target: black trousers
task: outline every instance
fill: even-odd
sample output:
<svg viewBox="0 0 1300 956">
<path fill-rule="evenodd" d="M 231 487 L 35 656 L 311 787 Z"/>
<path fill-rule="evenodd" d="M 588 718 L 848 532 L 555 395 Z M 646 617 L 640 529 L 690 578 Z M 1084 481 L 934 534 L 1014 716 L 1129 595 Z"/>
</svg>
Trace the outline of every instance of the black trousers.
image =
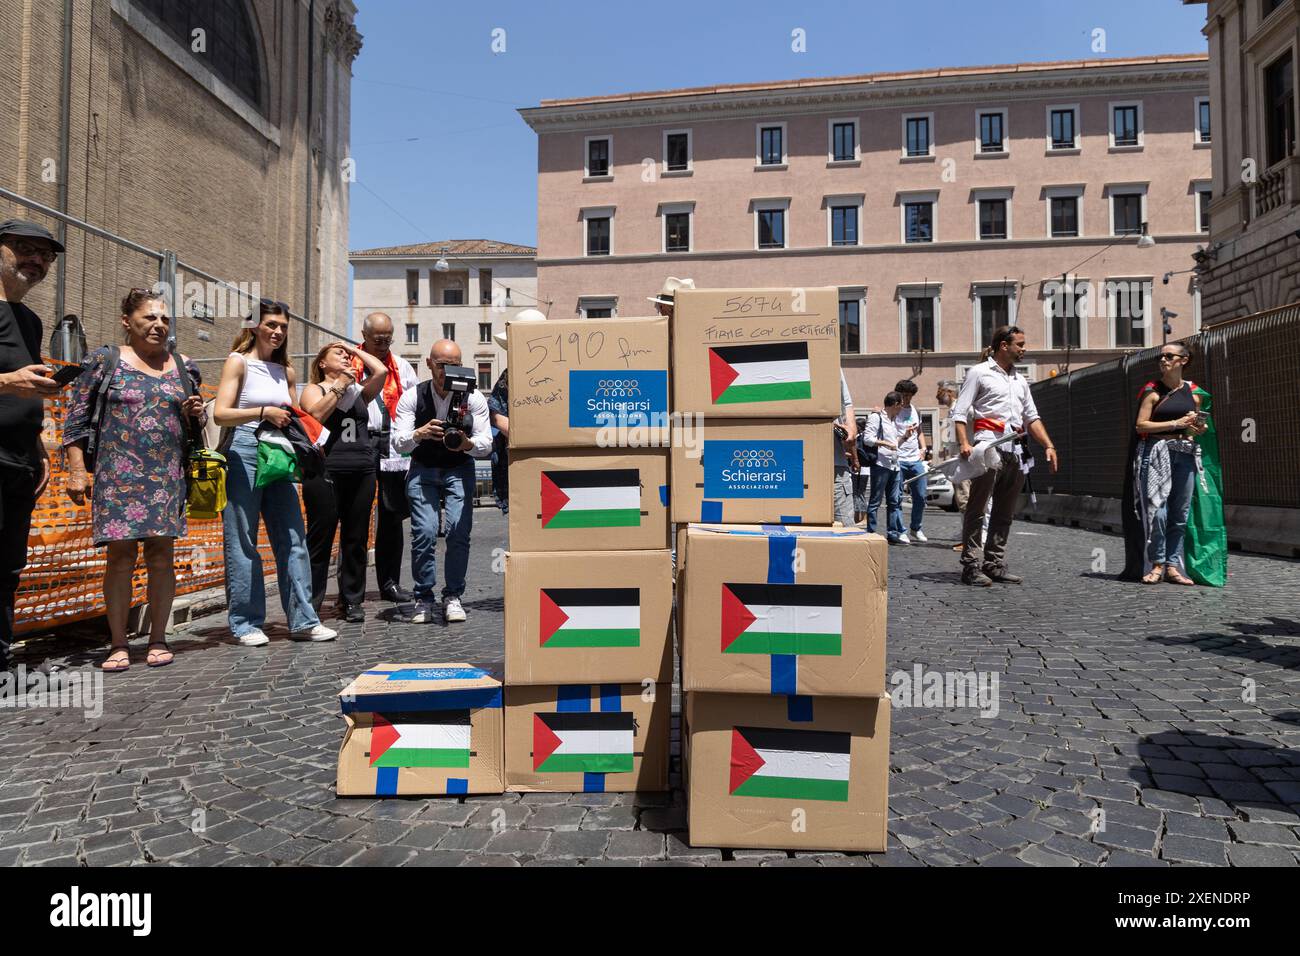
<svg viewBox="0 0 1300 956">
<path fill-rule="evenodd" d="M 13 639 L 14 604 L 20 576 L 27 563 L 27 550 L 32 514 L 35 504 L 36 475 L 27 469 L 0 467 L 0 669 L 9 662 L 9 649 Z"/>
<path fill-rule="evenodd" d="M 404 523 L 408 515 L 406 509 L 394 510 L 385 506 L 386 501 L 401 503 L 406 501 L 405 483 L 407 475 L 405 471 L 380 472 L 378 478 L 380 483 L 390 487 L 380 490 L 375 541 L 375 556 L 376 576 L 381 589 L 390 583 L 400 586 L 402 559 L 405 552 Z"/>
<path fill-rule="evenodd" d="M 339 598 L 342 603 L 363 604 L 365 592 L 369 522 L 376 491 L 375 472 L 331 472 L 302 484 L 302 491 L 307 513 L 307 542 L 312 571 L 312 604 L 319 613 L 327 589 L 329 561 L 336 530 L 340 541 L 338 566 Z"/>
</svg>

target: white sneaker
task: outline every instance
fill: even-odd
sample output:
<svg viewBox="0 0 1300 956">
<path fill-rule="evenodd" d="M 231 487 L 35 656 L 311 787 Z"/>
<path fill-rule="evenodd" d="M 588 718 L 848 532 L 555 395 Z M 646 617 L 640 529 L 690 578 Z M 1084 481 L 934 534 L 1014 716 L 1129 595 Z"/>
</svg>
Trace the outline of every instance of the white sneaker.
<svg viewBox="0 0 1300 956">
<path fill-rule="evenodd" d="M 897 543 L 905 545 L 911 545 L 911 540 L 906 532 L 897 537 Z"/>
<path fill-rule="evenodd" d="M 915 539 L 919 542 L 927 542 L 928 540 L 927 536 L 921 531 L 919 530 L 915 532 Z"/>
<path fill-rule="evenodd" d="M 426 623 L 433 620 L 433 612 L 434 606 L 431 601 L 417 600 L 414 608 L 408 619 L 408 623 Z"/>
<path fill-rule="evenodd" d="M 319 623 L 309 630 L 293 632 L 290 635 L 294 640 L 316 642 L 322 642 L 334 640 L 337 636 L 337 632 Z"/>
<path fill-rule="evenodd" d="M 447 623 L 453 623 L 466 622 L 467 616 L 459 599 L 454 597 L 448 597 L 444 603 L 444 618 Z"/>
<path fill-rule="evenodd" d="M 255 629 L 240 636 L 237 641 L 243 646 L 252 647 L 264 646 L 269 643 L 269 639 L 261 629 Z"/>
</svg>

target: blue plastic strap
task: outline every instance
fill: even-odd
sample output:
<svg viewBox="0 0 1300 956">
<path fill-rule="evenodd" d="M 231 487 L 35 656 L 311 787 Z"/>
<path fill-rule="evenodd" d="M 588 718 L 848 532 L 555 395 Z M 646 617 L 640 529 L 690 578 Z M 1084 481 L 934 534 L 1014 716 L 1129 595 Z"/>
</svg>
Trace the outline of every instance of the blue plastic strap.
<svg viewBox="0 0 1300 956">
<path fill-rule="evenodd" d="M 558 712 L 591 712 L 591 702 L 592 686 L 584 684 L 576 685 L 558 685 L 556 705 Z"/>
<path fill-rule="evenodd" d="M 773 535 L 768 538 L 768 552 L 767 583 L 793 584 L 795 581 L 794 562 L 797 539 L 794 535 Z"/>
<path fill-rule="evenodd" d="M 621 708 L 621 686 L 617 684 L 601 684 L 600 689 L 600 712 L 619 712 Z"/>
<path fill-rule="evenodd" d="M 409 694 L 394 694 L 388 693 L 360 694 L 349 700 L 340 698 L 341 713 L 393 713 L 490 708 L 502 708 L 502 688 L 498 687 L 452 691 L 431 691 Z"/>
<path fill-rule="evenodd" d="M 723 521 L 723 503 L 719 500 L 703 500 L 701 503 L 700 514 L 700 521 L 706 523 L 714 523 Z"/>
<path fill-rule="evenodd" d="M 813 709 L 813 697 L 805 695 L 792 695 L 788 697 L 787 710 L 787 719 L 791 722 L 810 722 L 814 720 Z"/>
<path fill-rule="evenodd" d="M 448 778 L 446 782 L 446 793 L 449 795 L 462 795 L 468 793 L 468 782 L 467 778 Z"/>
<path fill-rule="evenodd" d="M 775 695 L 794 695 L 797 690 L 797 657 L 793 655 L 771 655 L 771 693 Z"/>
<path fill-rule="evenodd" d="M 375 790 L 375 796 L 397 796 L 398 772 L 399 768 L 393 767 L 382 767 L 377 770 Z"/>
<path fill-rule="evenodd" d="M 660 501 L 663 506 L 667 507 L 669 503 L 669 485 L 660 485 L 658 489 Z"/>
<path fill-rule="evenodd" d="M 583 777 L 583 792 L 588 793 L 600 793 L 605 792 L 605 773 L 584 772 Z"/>
<path fill-rule="evenodd" d="M 799 525 L 803 523 L 802 516 L 794 515 L 796 516 L 781 516 L 780 519 L 781 524 L 786 525 L 786 524 Z"/>
</svg>

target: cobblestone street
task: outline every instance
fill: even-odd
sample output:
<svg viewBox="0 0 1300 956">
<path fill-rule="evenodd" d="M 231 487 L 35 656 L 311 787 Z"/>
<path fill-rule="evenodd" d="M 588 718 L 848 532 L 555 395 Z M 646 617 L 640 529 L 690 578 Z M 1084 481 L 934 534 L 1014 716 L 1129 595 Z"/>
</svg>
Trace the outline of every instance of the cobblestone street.
<svg viewBox="0 0 1300 956">
<path fill-rule="evenodd" d="M 282 623 L 269 627 L 270 647 L 250 650 L 229 643 L 223 614 L 200 619 L 174 639 L 175 665 L 147 670 L 140 641 L 131 671 L 106 677 L 103 715 L 89 720 L 80 711 L 12 710 L 0 714 L 0 864 L 354 865 L 1056 865 L 1296 865 L 1300 852 L 1300 562 L 1234 554 L 1230 584 L 1223 591 L 1119 583 L 1099 572 L 1122 565 L 1122 540 L 1088 531 L 1017 522 L 1011 544 L 1012 563 L 1027 585 L 968 589 L 958 584 L 955 515 L 928 514 L 929 543 L 890 550 L 889 671 L 976 671 L 999 675 L 997 716 L 981 716 L 979 709 L 907 708 L 893 711 L 889 852 L 872 856 L 689 848 L 682 794 L 539 794 L 427 799 L 337 799 L 333 792 L 336 753 L 344 728 L 335 694 L 358 673 L 377 662 L 446 661 L 499 664 L 502 657 L 502 577 L 491 572 L 492 550 L 505 544 L 505 520 L 493 509 L 477 510 L 465 626 L 409 625 L 376 599 L 364 626 L 339 624 L 340 640 L 320 645 L 291 643 Z M 103 650 L 69 638 L 31 642 L 18 652 L 23 665 L 97 666 Z"/>
</svg>

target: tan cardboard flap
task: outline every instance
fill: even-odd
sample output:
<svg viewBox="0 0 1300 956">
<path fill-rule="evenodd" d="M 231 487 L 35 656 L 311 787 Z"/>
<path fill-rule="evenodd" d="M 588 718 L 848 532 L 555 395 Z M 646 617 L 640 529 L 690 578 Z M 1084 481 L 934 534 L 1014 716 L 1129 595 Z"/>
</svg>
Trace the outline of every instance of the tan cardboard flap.
<svg viewBox="0 0 1300 956">
<path fill-rule="evenodd" d="M 690 556 L 685 572 L 686 588 L 678 596 L 684 691 L 758 693 L 868 697 L 885 693 L 887 606 L 887 545 L 881 536 L 856 529 L 690 524 L 685 545 Z"/>
<path fill-rule="evenodd" d="M 572 449 L 516 452 L 512 447 L 510 459 L 510 493 L 509 530 L 511 550 L 519 552 L 644 550 L 663 549 L 668 546 L 668 456 L 666 450 Z"/>
<path fill-rule="evenodd" d="M 835 288 L 777 289 L 715 289 L 681 290 L 676 293 L 672 332 L 674 383 L 674 412 L 705 413 L 711 417 L 815 418 L 840 416 L 839 290 Z"/>
<path fill-rule="evenodd" d="M 667 447 L 669 400 L 669 346 L 667 318 L 634 318 L 569 320 L 507 324 L 511 448 L 584 447 Z"/>
<path fill-rule="evenodd" d="M 556 684 L 560 682 L 672 682 L 672 579 L 670 551 L 654 551 L 509 553 L 506 558 L 505 639 L 505 672 L 509 684 Z"/>
<path fill-rule="evenodd" d="M 795 698 L 694 692 L 687 695 L 686 724 L 689 741 L 689 827 L 692 846 L 855 851 L 885 851 L 886 840 L 890 713 L 888 698 Z"/>
</svg>

